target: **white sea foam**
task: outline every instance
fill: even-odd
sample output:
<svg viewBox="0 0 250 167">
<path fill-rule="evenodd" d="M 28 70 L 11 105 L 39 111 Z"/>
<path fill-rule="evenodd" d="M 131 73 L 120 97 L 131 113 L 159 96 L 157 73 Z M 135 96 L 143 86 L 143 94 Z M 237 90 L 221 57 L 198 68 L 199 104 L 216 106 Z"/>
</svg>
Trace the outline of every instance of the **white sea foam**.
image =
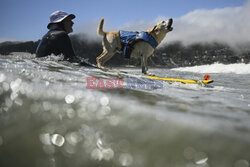
<svg viewBox="0 0 250 167">
<path fill-rule="evenodd" d="M 225 73 L 243 74 L 250 74 L 250 64 L 245 64 L 241 63 L 237 64 L 228 64 L 228 65 L 216 63 L 215 64 L 207 65 L 195 66 L 191 67 L 187 67 L 175 68 L 171 70 L 186 72 L 203 73 L 222 73 L 227 74 Z"/>
</svg>

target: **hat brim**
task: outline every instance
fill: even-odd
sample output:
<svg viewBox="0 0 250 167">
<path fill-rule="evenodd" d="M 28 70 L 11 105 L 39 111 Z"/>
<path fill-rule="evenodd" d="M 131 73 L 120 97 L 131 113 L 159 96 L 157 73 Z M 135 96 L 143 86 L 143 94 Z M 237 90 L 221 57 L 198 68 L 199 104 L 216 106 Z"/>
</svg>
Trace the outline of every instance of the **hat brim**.
<svg viewBox="0 0 250 167">
<path fill-rule="evenodd" d="M 50 22 L 47 26 L 48 30 L 50 28 L 51 24 L 62 22 L 63 20 L 69 17 L 72 19 L 74 19 L 76 16 L 74 14 L 71 14 L 67 15 L 64 17 L 54 22 Z"/>
</svg>

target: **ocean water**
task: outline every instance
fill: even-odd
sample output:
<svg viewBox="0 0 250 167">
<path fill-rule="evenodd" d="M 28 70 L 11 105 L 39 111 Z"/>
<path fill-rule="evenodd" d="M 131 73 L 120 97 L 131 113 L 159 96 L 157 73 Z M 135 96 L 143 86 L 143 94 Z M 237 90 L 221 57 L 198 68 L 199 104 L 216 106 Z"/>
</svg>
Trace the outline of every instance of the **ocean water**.
<svg viewBox="0 0 250 167">
<path fill-rule="evenodd" d="M 82 167 L 89 166 L 104 167 L 124 166 L 139 167 L 249 167 L 250 159 L 250 64 L 231 64 L 227 65 L 217 64 L 171 69 L 149 69 L 153 73 L 160 76 L 200 80 L 205 74 L 209 74 L 214 81 L 209 87 L 189 84 L 163 82 L 154 87 L 149 87 L 136 84 L 128 87 L 128 80 L 117 75 L 111 75 L 96 69 L 86 68 L 60 61 L 60 58 L 52 56 L 44 59 L 38 59 L 28 53 L 17 53 L 7 56 L 0 56 L 0 167 L 18 166 L 33 167 L 42 167 L 46 166 L 53 167 Z M 95 85 L 100 88 L 107 84 L 107 80 L 114 79 L 121 82 L 121 89 L 116 89 L 115 84 L 113 89 L 88 89 L 88 77 L 97 78 Z M 121 68 L 120 70 L 135 74 L 140 74 L 140 68 Z"/>
</svg>

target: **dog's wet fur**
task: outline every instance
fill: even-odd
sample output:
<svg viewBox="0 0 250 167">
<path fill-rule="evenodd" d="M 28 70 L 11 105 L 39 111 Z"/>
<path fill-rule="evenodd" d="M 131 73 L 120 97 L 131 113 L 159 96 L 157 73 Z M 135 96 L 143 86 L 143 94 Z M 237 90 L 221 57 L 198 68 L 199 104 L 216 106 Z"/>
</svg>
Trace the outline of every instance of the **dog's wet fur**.
<svg viewBox="0 0 250 167">
<path fill-rule="evenodd" d="M 107 70 L 103 66 L 105 62 L 106 62 L 117 53 L 120 53 L 122 48 L 120 38 L 119 31 L 117 31 L 107 32 L 103 31 L 104 18 L 103 20 L 102 18 L 97 29 L 98 34 L 103 36 L 102 44 L 103 48 L 103 53 L 102 51 L 101 55 L 96 58 L 97 66 L 102 69 Z M 153 75 L 148 72 L 147 59 L 153 54 L 154 50 L 154 48 L 148 43 L 144 41 L 140 41 L 136 43 L 135 42 L 134 48 L 131 53 L 131 58 L 133 58 L 137 59 L 141 58 L 141 61 L 142 73 L 149 75 Z M 146 32 L 150 35 L 156 40 L 159 45 L 161 42 L 165 37 L 167 33 L 173 30 L 172 25 L 173 21 L 172 17 L 166 21 L 162 21 L 157 23 L 158 24 L 154 26 L 147 30 Z"/>
</svg>

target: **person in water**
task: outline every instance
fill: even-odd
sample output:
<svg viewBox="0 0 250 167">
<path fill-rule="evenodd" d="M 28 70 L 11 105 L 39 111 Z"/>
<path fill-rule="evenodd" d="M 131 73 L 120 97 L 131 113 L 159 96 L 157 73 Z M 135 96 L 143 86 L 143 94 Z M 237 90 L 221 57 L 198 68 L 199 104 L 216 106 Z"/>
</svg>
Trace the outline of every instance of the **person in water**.
<svg viewBox="0 0 250 167">
<path fill-rule="evenodd" d="M 89 65 L 83 61 L 78 58 L 77 57 L 74 52 L 71 41 L 68 35 L 69 33 L 73 32 L 73 28 L 72 27 L 74 23 L 72 20 L 75 18 L 75 14 L 69 14 L 63 11 L 54 11 L 50 16 L 50 23 L 46 26 L 49 30 L 43 37 L 38 46 L 36 52 L 36 57 L 44 57 L 52 54 L 57 55 L 63 54 L 64 56 L 64 60 L 69 60 L 67 61 L 79 63 L 82 65 Z"/>
</svg>

